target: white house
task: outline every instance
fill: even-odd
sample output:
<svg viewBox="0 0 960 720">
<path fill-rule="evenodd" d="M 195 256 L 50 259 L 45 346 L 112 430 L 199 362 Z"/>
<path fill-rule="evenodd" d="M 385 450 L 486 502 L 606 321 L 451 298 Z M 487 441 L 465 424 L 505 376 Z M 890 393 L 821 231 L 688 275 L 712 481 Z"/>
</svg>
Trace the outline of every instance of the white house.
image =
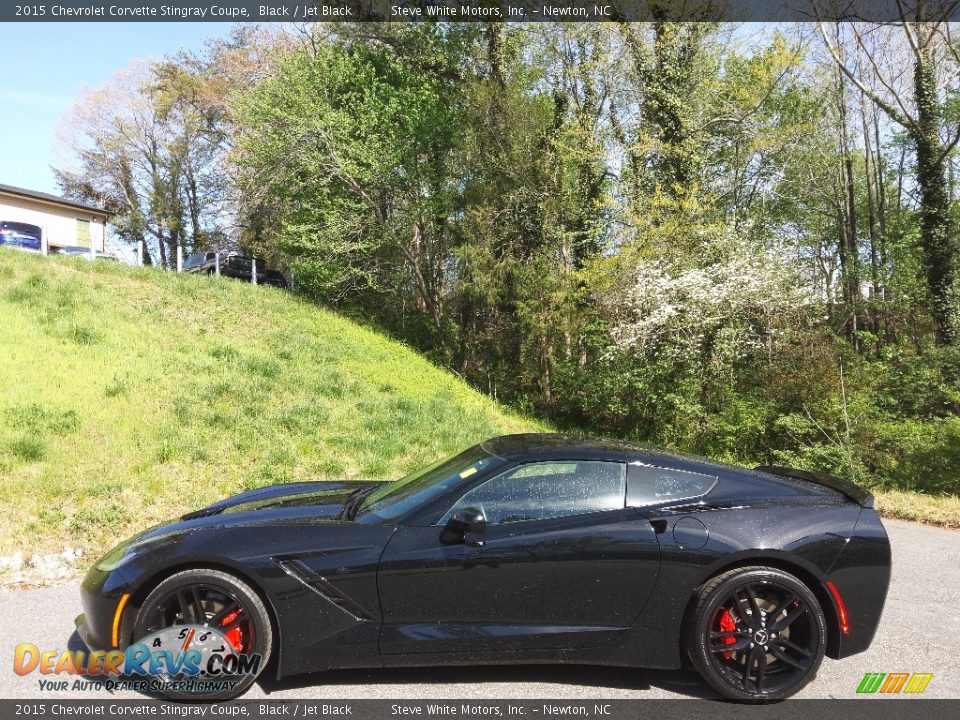
<svg viewBox="0 0 960 720">
<path fill-rule="evenodd" d="M 105 241 L 106 222 L 110 214 L 102 208 L 44 193 L 7 185 L 0 184 L 0 222 L 24 223 L 38 227 L 50 250 L 68 246 L 92 247 L 94 252 L 106 252 Z"/>
</svg>

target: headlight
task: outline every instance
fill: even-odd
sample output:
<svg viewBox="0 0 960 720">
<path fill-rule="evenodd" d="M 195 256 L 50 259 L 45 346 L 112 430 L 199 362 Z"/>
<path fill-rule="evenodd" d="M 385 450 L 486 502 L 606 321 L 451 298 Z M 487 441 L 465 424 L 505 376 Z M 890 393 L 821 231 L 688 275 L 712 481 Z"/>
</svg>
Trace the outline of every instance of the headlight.
<svg viewBox="0 0 960 720">
<path fill-rule="evenodd" d="M 142 534 L 117 546 L 112 549 L 97 562 L 96 569 L 102 572 L 111 572 L 140 554 L 150 546 L 154 546 L 158 540 L 171 538 L 180 534 L 179 530 L 174 530 L 145 537 L 149 533 L 159 526 L 154 527 Z"/>
<path fill-rule="evenodd" d="M 110 572 L 126 562 L 137 554 L 137 545 L 122 544 L 109 551 L 96 565 L 97 570 L 104 572 Z"/>
</svg>

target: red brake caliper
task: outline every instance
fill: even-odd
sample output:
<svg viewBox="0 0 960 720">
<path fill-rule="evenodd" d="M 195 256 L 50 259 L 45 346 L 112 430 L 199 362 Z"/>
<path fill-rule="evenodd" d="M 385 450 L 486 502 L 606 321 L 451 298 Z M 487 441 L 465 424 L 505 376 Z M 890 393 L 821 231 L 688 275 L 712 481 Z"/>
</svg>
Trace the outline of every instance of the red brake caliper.
<svg viewBox="0 0 960 720">
<path fill-rule="evenodd" d="M 238 625 L 225 632 L 224 636 L 236 652 L 241 652 L 243 648 L 243 636 L 240 625 Z M 221 627 L 225 627 L 233 623 L 242 612 L 242 608 L 238 608 L 225 616 L 220 623 Z"/>
<path fill-rule="evenodd" d="M 724 607 L 719 614 L 719 628 L 720 632 L 732 632 L 736 630 L 736 623 L 731 613 Z M 721 639 L 721 644 L 726 645 L 731 645 L 735 643 L 736 639 L 732 637 L 726 637 Z M 728 651 L 723 653 L 724 658 L 730 659 L 734 656 L 732 651 Z"/>
</svg>

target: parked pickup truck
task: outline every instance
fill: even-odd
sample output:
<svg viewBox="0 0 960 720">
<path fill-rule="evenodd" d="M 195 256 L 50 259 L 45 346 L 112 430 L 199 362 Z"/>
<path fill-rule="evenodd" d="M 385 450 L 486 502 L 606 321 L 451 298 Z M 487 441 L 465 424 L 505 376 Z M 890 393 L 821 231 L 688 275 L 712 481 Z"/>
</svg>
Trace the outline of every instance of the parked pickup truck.
<svg viewBox="0 0 960 720">
<path fill-rule="evenodd" d="M 252 278 L 252 260 L 250 256 L 232 253 L 221 253 L 219 261 L 221 275 L 250 282 Z M 183 270 L 190 273 L 203 274 L 216 274 L 216 253 L 211 251 L 192 253 L 184 261 Z M 285 288 L 289 285 L 283 274 L 275 270 L 268 269 L 265 261 L 261 258 L 256 258 L 257 283 L 281 288 Z"/>
</svg>

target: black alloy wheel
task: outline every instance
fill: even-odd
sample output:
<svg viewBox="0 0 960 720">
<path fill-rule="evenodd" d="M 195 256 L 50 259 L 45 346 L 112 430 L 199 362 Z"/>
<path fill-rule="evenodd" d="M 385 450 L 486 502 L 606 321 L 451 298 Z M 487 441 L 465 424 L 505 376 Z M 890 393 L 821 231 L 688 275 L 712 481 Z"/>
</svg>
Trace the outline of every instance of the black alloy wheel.
<svg viewBox="0 0 960 720">
<path fill-rule="evenodd" d="M 220 677 L 235 683 L 233 688 L 202 693 L 173 691 L 161 692 L 166 697 L 184 700 L 221 700 L 236 697 L 247 690 L 269 661 L 273 643 L 273 633 L 267 609 L 257 593 L 238 577 L 217 570 L 195 569 L 176 573 L 158 584 L 142 603 L 136 618 L 133 635 L 135 641 L 180 624 L 214 628 L 227 639 L 229 646 L 225 649 L 227 654 L 259 655 L 261 659 L 256 674 L 250 675 Z M 165 681 L 181 680 L 185 677 L 164 675 L 160 679 Z"/>
<path fill-rule="evenodd" d="M 746 567 L 723 573 L 704 584 L 697 593 L 687 631 L 687 651 L 693 664 L 707 682 L 725 697 L 743 701 L 764 702 L 783 699 L 796 693 L 814 678 L 824 655 L 826 632 L 825 618 L 819 602 L 807 586 L 794 576 L 779 569 L 763 567 Z"/>
</svg>

